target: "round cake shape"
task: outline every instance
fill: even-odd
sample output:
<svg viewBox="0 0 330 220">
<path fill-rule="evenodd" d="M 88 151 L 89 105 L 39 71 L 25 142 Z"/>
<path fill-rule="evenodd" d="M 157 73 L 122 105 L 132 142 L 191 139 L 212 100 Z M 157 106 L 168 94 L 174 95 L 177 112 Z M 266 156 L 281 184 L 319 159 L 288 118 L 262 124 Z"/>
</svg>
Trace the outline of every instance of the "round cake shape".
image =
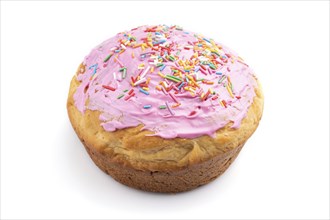
<svg viewBox="0 0 330 220">
<path fill-rule="evenodd" d="M 158 192 L 178 192 L 190 190 L 206 183 L 223 173 L 238 154 L 246 141 L 256 129 L 261 118 L 263 105 L 263 98 L 259 84 L 251 69 L 237 54 L 227 47 L 199 34 L 188 32 L 177 26 L 157 25 L 159 26 L 142 26 L 116 35 L 93 49 L 80 66 L 72 80 L 67 105 L 70 121 L 94 162 L 104 171 L 120 182 L 139 189 Z"/>
</svg>

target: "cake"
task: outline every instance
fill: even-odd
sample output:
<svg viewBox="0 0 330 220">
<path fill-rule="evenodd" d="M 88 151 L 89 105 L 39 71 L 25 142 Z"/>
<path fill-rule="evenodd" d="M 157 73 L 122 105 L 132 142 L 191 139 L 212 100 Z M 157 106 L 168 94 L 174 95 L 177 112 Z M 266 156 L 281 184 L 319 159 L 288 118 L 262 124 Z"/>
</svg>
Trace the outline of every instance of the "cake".
<svg viewBox="0 0 330 220">
<path fill-rule="evenodd" d="M 178 26 L 156 25 L 158 26 L 143 26 L 119 33 L 95 47 L 79 66 L 71 82 L 67 103 L 68 116 L 74 129 L 93 161 L 99 168 L 119 182 L 131 187 L 147 191 L 169 193 L 188 191 L 212 181 L 224 172 L 235 159 L 246 142 L 256 129 L 262 116 L 263 106 L 263 96 L 260 84 L 253 71 L 233 50 L 206 36 L 185 30 Z"/>
</svg>

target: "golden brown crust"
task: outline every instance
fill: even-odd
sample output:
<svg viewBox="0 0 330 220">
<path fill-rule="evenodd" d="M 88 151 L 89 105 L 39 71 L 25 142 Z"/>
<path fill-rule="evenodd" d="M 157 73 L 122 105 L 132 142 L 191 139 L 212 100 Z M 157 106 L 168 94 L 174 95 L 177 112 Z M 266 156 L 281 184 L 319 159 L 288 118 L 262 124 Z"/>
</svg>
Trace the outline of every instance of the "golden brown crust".
<svg viewBox="0 0 330 220">
<path fill-rule="evenodd" d="M 94 162 L 99 168 L 119 182 L 131 187 L 147 191 L 167 193 L 176 193 L 191 190 L 208 183 L 223 173 L 235 159 L 238 155 L 244 144 L 224 154 L 217 155 L 209 160 L 190 166 L 180 170 L 154 171 L 137 170 L 126 166 L 122 166 L 121 164 L 113 163 L 110 158 L 84 143 L 85 148 Z"/>
<path fill-rule="evenodd" d="M 87 150 L 96 164 L 104 171 L 111 175 L 117 180 L 127 185 L 144 190 L 162 192 L 174 192 L 185 191 L 206 183 L 218 176 L 229 166 L 230 162 L 226 163 L 227 160 L 232 161 L 237 155 L 243 145 L 256 129 L 261 118 L 263 107 L 263 97 L 260 85 L 255 89 L 256 95 L 246 117 L 242 121 L 239 129 L 230 129 L 231 123 L 216 132 L 216 137 L 203 136 L 192 139 L 177 138 L 173 139 L 165 139 L 155 136 L 144 136 L 151 131 L 141 131 L 141 126 L 123 129 L 112 132 L 105 131 L 100 125 L 99 116 L 101 112 L 86 110 L 85 115 L 78 111 L 74 104 L 73 96 L 79 84 L 75 75 L 71 82 L 67 105 L 68 112 L 71 123 L 78 136 L 84 144 Z M 85 68 L 82 64 L 78 69 L 77 74 Z M 204 175 L 197 175 L 202 172 Z"/>
</svg>

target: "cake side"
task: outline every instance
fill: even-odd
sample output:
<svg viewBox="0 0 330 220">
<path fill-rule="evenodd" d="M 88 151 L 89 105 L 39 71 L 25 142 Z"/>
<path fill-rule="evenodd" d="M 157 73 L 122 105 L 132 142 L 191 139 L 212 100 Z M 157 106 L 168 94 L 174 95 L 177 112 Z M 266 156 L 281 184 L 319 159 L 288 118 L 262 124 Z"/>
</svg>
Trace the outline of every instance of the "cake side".
<svg viewBox="0 0 330 220">
<path fill-rule="evenodd" d="M 191 190 L 208 183 L 212 181 L 225 172 L 238 155 L 244 144 L 241 145 L 223 154 L 218 155 L 206 161 L 182 168 L 179 170 L 168 169 L 159 171 L 139 170 L 113 162 L 111 160 L 107 155 L 103 155 L 94 148 L 89 146 L 85 142 L 84 144 L 85 148 L 94 162 L 101 170 L 110 175 L 117 181 L 127 186 L 146 191 L 166 193 L 177 193 Z"/>
</svg>

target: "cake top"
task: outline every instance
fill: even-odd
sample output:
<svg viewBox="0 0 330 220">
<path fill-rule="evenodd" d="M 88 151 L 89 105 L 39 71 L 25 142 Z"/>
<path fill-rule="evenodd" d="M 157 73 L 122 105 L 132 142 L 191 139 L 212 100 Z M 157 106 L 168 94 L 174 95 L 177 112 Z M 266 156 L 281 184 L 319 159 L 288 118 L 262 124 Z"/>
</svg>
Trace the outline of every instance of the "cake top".
<svg viewBox="0 0 330 220">
<path fill-rule="evenodd" d="M 75 106 L 82 114 L 87 109 L 100 111 L 100 123 L 106 131 L 138 126 L 142 124 L 144 129 L 151 131 L 150 136 L 159 136 L 163 138 L 194 138 L 204 135 L 214 136 L 217 130 L 232 122 L 231 128 L 239 128 L 242 120 L 246 115 L 255 95 L 255 89 L 257 82 L 252 71 L 237 54 L 225 46 L 199 34 L 184 30 L 180 27 L 174 26 L 158 25 L 160 26 L 143 26 L 124 32 L 119 33 L 114 37 L 105 41 L 91 51 L 89 55 L 85 57 L 83 64 L 84 68 L 78 71 L 77 79 L 80 83 L 74 95 Z"/>
</svg>

